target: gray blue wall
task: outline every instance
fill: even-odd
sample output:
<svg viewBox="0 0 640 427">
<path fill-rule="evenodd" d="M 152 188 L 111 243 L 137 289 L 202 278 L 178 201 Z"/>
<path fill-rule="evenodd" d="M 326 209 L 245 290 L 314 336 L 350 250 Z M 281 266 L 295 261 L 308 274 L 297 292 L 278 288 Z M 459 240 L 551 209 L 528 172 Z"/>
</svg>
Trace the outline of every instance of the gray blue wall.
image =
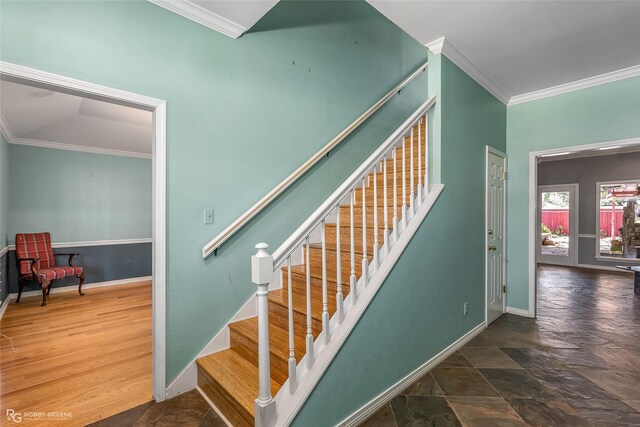
<svg viewBox="0 0 640 427">
<path fill-rule="evenodd" d="M 335 425 L 360 407 L 410 373 L 473 328 L 484 322 L 485 286 L 484 278 L 485 228 L 484 202 L 485 146 L 489 145 L 502 151 L 506 151 L 506 107 L 445 57 L 429 55 L 429 78 L 430 95 L 437 94 L 442 120 L 441 141 L 433 141 L 442 158 L 441 173 L 445 189 L 375 297 L 294 421 L 294 425 L 309 427 Z M 470 302 L 470 310 L 467 316 L 463 315 L 463 302 Z M 461 248 L 469 256 L 460 257 Z"/>
<path fill-rule="evenodd" d="M 599 236 L 599 232 L 596 228 L 596 210 L 598 202 L 598 195 L 595 182 L 623 180 L 640 180 L 640 152 L 628 153 L 594 157 L 542 162 L 538 168 L 538 185 L 546 185 L 579 183 L 578 234 L 590 234 Z M 595 260 L 597 238 L 581 237 L 578 241 L 578 263 L 612 267 L 620 264 L 616 261 Z"/>
<path fill-rule="evenodd" d="M 152 257 L 151 250 L 151 243 L 70 247 L 54 249 L 54 253 L 78 253 L 79 255 L 74 257 L 73 264 L 84 267 L 86 284 L 140 277 L 151 276 Z M 10 293 L 18 293 L 17 268 L 15 257 L 15 251 L 9 251 L 7 255 L 9 286 Z M 52 287 L 70 286 L 78 283 L 78 279 L 73 277 L 55 281 Z M 60 265 L 68 265 L 68 256 L 58 256 L 55 261 Z M 40 286 L 36 282 L 25 285 L 25 290 L 40 290 Z"/>
</svg>

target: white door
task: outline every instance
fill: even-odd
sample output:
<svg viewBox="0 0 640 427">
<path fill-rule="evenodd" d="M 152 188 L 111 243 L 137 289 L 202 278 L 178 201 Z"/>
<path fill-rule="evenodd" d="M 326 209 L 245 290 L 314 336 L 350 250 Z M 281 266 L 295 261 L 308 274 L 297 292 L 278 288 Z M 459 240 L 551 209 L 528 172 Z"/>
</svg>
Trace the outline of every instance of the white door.
<svg viewBox="0 0 640 427">
<path fill-rule="evenodd" d="M 487 322 L 491 323 L 504 313 L 505 299 L 505 281 L 506 273 L 504 256 L 505 248 L 505 191 L 506 169 L 506 159 L 505 155 L 487 147 L 486 192 L 486 260 Z"/>
<path fill-rule="evenodd" d="M 578 184 L 569 184 L 567 185 L 547 185 L 538 187 L 537 212 L 537 261 L 542 263 L 577 266 L 577 204 Z"/>
</svg>

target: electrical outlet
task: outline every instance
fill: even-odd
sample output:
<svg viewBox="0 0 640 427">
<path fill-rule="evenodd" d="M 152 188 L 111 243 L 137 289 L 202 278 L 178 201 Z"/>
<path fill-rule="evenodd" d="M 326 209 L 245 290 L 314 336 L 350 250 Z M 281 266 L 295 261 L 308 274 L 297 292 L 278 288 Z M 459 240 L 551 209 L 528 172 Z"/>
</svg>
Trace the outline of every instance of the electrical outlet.
<svg viewBox="0 0 640 427">
<path fill-rule="evenodd" d="M 213 224 L 214 222 L 214 210 L 212 209 L 204 209 L 204 224 Z"/>
<path fill-rule="evenodd" d="M 465 302 L 463 306 L 463 314 L 466 316 L 468 314 L 469 308 L 469 302 Z"/>
</svg>

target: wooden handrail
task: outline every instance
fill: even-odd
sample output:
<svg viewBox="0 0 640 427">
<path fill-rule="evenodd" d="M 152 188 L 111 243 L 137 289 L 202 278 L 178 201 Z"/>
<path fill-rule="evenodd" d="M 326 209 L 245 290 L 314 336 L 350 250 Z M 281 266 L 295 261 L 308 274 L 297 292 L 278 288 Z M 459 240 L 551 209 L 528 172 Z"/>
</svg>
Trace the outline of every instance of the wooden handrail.
<svg viewBox="0 0 640 427">
<path fill-rule="evenodd" d="M 207 257 L 218 248 L 237 231 L 241 228 L 267 206 L 277 197 L 334 148 L 377 111 L 396 94 L 397 94 L 421 73 L 427 69 L 428 63 L 424 63 L 413 72 L 355 120 L 335 137 L 327 144 L 268 193 L 202 248 L 202 254 L 203 258 Z"/>
</svg>

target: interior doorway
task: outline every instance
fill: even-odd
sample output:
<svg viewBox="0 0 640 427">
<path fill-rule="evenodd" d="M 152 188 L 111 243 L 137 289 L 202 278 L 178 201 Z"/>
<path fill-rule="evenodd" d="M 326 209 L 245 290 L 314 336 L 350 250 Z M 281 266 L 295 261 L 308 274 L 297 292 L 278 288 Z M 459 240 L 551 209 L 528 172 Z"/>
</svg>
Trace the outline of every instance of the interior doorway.
<svg viewBox="0 0 640 427">
<path fill-rule="evenodd" d="M 165 400 L 166 380 L 165 376 L 166 368 L 165 284 L 166 280 L 166 116 L 166 106 L 165 101 L 62 76 L 57 75 L 26 67 L 0 61 L 0 77 L 5 80 L 31 86 L 42 92 L 51 91 L 81 97 L 89 100 L 118 105 L 151 113 L 151 136 L 152 140 L 151 153 L 151 257 L 152 261 L 151 272 L 152 336 L 151 340 L 152 362 L 152 397 L 157 401 Z M 96 115 L 101 112 L 92 110 Z"/>
</svg>

